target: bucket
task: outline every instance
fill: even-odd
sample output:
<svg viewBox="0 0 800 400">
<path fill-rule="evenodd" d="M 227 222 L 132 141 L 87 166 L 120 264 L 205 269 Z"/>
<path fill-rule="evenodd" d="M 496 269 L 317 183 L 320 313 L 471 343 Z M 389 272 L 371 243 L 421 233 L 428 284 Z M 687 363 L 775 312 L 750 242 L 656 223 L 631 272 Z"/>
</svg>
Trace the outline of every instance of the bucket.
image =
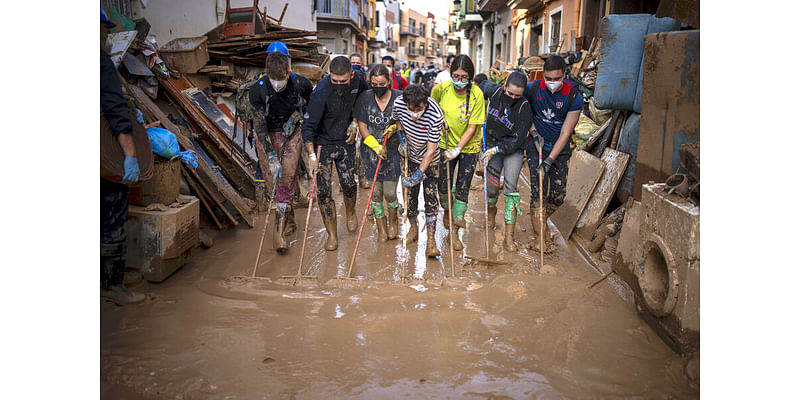
<svg viewBox="0 0 800 400">
<path fill-rule="evenodd" d="M 129 203 L 133 205 L 142 206 L 147 206 L 154 203 L 160 203 L 166 205 L 175 202 L 180 192 L 180 187 L 181 165 L 180 157 L 174 157 L 170 160 L 156 155 L 154 155 L 153 172 L 152 178 L 135 187 L 130 188 Z"/>
</svg>

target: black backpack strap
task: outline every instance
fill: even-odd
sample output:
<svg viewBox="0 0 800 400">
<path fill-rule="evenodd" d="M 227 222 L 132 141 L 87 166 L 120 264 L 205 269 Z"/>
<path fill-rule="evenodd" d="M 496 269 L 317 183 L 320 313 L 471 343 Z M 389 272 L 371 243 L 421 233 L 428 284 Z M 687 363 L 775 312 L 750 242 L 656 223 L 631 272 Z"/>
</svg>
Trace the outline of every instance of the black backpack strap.
<svg viewBox="0 0 800 400">
<path fill-rule="evenodd" d="M 574 85 L 571 89 L 568 100 L 568 103 L 566 109 L 567 113 L 568 113 L 571 107 L 572 103 L 573 103 L 580 92 L 577 85 Z"/>
</svg>

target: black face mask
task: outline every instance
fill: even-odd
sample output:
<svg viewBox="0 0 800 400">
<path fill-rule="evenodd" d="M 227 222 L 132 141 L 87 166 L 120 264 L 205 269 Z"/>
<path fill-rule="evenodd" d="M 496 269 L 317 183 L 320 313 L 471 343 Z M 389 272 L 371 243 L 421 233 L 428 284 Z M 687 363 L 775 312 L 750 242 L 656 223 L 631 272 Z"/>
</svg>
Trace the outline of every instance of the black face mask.
<svg viewBox="0 0 800 400">
<path fill-rule="evenodd" d="M 511 97 L 504 93 L 503 93 L 500 100 L 503 105 L 507 107 L 509 107 L 514 104 L 514 103 L 517 99 Z"/>
<path fill-rule="evenodd" d="M 388 87 L 373 87 L 373 90 L 378 97 L 383 97 L 386 92 L 388 91 Z"/>
<path fill-rule="evenodd" d="M 336 91 L 339 96 L 344 96 L 344 95 L 346 91 L 349 87 L 349 83 L 344 83 L 340 84 L 332 84 L 333 87 Z"/>
</svg>

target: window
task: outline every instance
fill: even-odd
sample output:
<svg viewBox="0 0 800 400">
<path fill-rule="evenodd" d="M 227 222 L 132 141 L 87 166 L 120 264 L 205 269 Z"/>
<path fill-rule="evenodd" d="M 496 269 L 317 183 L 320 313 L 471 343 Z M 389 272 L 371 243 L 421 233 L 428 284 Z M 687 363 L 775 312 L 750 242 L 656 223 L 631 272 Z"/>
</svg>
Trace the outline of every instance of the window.
<svg viewBox="0 0 800 400">
<path fill-rule="evenodd" d="M 425 24 L 420 24 L 420 35 L 424 37 L 425 35 Z"/>
<path fill-rule="evenodd" d="M 413 40 L 409 40 L 409 55 L 414 55 L 415 43 L 415 41 Z"/>
<path fill-rule="evenodd" d="M 550 13 L 550 52 L 552 53 L 556 52 L 558 48 L 560 43 L 561 33 L 561 20 L 562 14 L 561 7 L 560 7 Z"/>
<path fill-rule="evenodd" d="M 424 56 L 425 54 L 425 45 L 424 43 L 420 43 L 419 46 L 419 55 Z"/>
</svg>

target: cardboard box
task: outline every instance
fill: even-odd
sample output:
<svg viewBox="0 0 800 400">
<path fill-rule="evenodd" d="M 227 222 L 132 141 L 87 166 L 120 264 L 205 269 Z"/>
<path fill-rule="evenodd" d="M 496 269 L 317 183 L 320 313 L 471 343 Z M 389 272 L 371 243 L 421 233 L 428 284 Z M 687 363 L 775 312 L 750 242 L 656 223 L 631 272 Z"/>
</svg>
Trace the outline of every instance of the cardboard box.
<svg viewBox="0 0 800 400">
<path fill-rule="evenodd" d="M 199 217 L 200 203 L 196 197 L 180 195 L 178 200 L 187 202 L 178 208 L 170 208 L 165 211 L 145 211 L 144 207 L 129 205 L 128 220 L 125 227 L 127 235 L 127 253 L 126 262 L 129 267 L 139 269 L 147 280 L 160 282 L 168 277 L 184 264 L 191 248 L 199 242 Z"/>
</svg>

